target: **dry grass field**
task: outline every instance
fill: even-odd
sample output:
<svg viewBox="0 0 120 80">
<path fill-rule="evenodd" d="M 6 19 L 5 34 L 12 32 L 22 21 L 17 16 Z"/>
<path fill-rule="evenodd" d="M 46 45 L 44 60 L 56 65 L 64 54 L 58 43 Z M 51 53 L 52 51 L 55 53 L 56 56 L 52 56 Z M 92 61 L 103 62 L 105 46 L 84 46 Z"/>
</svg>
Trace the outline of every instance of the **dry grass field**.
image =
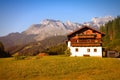
<svg viewBox="0 0 120 80">
<path fill-rule="evenodd" d="M 107 58 L 83 57 L 74 57 L 56 56 L 47 56 L 43 57 L 39 57 L 41 58 L 35 57 L 29 57 L 25 59 L 21 60 L 16 60 L 14 57 L 10 58 L 0 58 L 0 80 L 119 80 L 120 78 L 120 59 L 116 58 Z"/>
</svg>

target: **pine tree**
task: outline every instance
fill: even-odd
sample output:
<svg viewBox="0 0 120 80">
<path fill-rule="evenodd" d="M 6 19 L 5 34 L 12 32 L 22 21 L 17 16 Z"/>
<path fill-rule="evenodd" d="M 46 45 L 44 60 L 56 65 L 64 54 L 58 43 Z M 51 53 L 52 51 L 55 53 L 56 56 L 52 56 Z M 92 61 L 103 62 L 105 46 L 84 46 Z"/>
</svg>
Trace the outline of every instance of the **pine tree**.
<svg viewBox="0 0 120 80">
<path fill-rule="evenodd" d="M 103 47 L 104 45 L 107 49 L 108 48 L 112 50 L 115 50 L 120 51 L 120 16 L 118 16 L 118 17 L 111 21 L 110 21 L 103 26 L 100 27 L 100 31 L 104 32 L 105 33 L 105 37 L 103 39 Z"/>
<path fill-rule="evenodd" d="M 8 53 L 4 51 L 4 47 L 2 43 L 0 41 L 0 57 L 8 57 L 12 56 Z"/>
</svg>

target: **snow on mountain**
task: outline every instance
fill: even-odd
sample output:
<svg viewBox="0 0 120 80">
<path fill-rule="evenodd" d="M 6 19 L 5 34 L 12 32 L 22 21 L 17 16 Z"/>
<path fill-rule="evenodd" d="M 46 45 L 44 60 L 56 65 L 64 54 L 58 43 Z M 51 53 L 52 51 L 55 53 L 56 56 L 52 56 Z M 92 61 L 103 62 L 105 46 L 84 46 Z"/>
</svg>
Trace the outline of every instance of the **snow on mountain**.
<svg viewBox="0 0 120 80">
<path fill-rule="evenodd" d="M 115 18 L 111 16 L 106 16 L 104 17 L 96 17 L 92 18 L 90 22 L 86 22 L 82 24 L 85 25 L 86 25 L 94 27 L 98 29 L 99 29 L 99 27 L 103 25 L 109 21 L 113 20 Z"/>
<path fill-rule="evenodd" d="M 92 18 L 92 22 L 99 24 L 104 24 L 108 22 L 109 21 L 115 19 L 111 16 L 107 16 L 103 17 L 98 17 Z"/>
<path fill-rule="evenodd" d="M 71 21 L 67 21 L 63 24 L 67 27 L 65 28 L 69 30 L 74 30 L 81 27 L 82 25 L 77 23 L 69 22 Z"/>
</svg>

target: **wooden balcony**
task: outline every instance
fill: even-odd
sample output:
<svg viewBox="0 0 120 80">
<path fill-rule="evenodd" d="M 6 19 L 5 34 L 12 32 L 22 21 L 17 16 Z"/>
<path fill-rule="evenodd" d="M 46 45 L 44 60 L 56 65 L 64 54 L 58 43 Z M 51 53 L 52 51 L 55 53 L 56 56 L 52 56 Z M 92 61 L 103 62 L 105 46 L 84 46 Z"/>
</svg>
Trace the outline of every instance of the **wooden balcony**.
<svg viewBox="0 0 120 80">
<path fill-rule="evenodd" d="M 101 46 L 103 44 L 99 43 L 71 43 L 71 46 L 76 47 L 94 47 Z"/>
<path fill-rule="evenodd" d="M 77 43 L 81 44 L 88 43 L 102 43 L 101 39 L 71 39 L 71 43 Z"/>
<path fill-rule="evenodd" d="M 82 35 L 77 35 L 78 38 L 95 38 L 97 36 L 94 34 L 89 34 L 85 35 L 86 34 Z"/>
</svg>

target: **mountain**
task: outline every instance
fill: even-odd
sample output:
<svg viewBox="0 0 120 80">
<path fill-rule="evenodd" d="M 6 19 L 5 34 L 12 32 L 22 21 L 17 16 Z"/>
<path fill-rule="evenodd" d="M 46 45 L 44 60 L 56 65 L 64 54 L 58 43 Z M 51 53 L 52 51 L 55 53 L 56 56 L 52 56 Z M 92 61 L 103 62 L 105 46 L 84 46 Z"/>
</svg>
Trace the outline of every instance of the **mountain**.
<svg viewBox="0 0 120 80">
<path fill-rule="evenodd" d="M 0 41 L 4 44 L 6 50 L 12 53 L 13 53 L 19 50 L 20 49 L 21 49 L 26 45 L 32 42 L 35 42 L 43 40 L 49 37 L 60 36 L 64 36 L 68 34 L 70 32 L 81 27 L 81 24 L 75 23 L 71 23 L 73 22 L 68 21 L 64 23 L 58 20 L 45 19 L 47 20 L 43 20 L 40 24 L 34 24 L 32 25 L 26 30 L 21 33 L 15 32 L 17 33 L 11 33 L 6 36 L 2 37 L 0 37 Z"/>
<path fill-rule="evenodd" d="M 92 19 L 90 22 L 86 22 L 82 24 L 78 23 L 74 23 L 69 21 L 64 22 L 64 23 L 58 20 L 44 19 L 46 20 L 41 21 L 41 23 L 39 24 L 35 24 L 31 25 L 28 29 L 22 32 L 23 34 L 28 35 L 32 35 L 30 34 L 34 35 L 33 34 L 37 36 L 34 38 L 34 39 L 38 41 L 42 40 L 48 37 L 53 36 L 65 35 L 79 28 L 83 25 L 86 25 L 91 26 L 97 29 L 99 29 L 99 27 L 103 25 L 109 21 L 113 20 L 114 18 L 110 16 L 107 16 L 103 17 L 99 17 L 101 18 L 97 17 L 93 18 Z"/>
<path fill-rule="evenodd" d="M 7 50 L 12 47 L 21 45 L 25 45 L 31 42 L 37 41 L 33 38 L 37 35 L 34 35 L 30 34 L 32 35 L 27 35 L 20 33 L 16 32 L 18 33 L 10 33 L 9 35 L 2 37 L 0 37 L 0 41 L 2 42 L 5 47 L 6 51 Z"/>
<path fill-rule="evenodd" d="M 50 48 L 55 46 L 56 47 L 60 44 L 65 44 L 65 40 L 67 40 L 67 37 L 65 36 L 52 36 L 54 37 L 49 37 L 44 40 L 34 42 L 30 43 L 29 44 L 22 47 L 20 48 L 22 49 L 18 48 L 20 49 L 15 51 L 14 49 L 14 52 L 20 55 L 35 55 L 39 53 L 43 52 L 50 49 Z M 59 52 L 58 51 L 58 53 L 59 53 Z"/>
<path fill-rule="evenodd" d="M 113 20 L 115 18 L 111 16 L 106 16 L 104 17 L 96 17 L 92 18 L 90 22 L 86 22 L 82 24 L 85 25 L 92 26 L 98 29 L 101 27 L 99 26 L 101 26 L 108 22 Z"/>
<path fill-rule="evenodd" d="M 31 28 L 29 28 L 23 32 L 21 33 L 28 35 L 32 35 L 30 34 L 34 35 L 33 34 L 37 36 L 34 38 L 34 39 L 38 41 L 42 40 L 48 37 L 52 36 L 67 35 L 69 32 L 79 28 L 80 26 L 81 28 L 81 25 L 76 23 L 71 23 L 73 22 L 68 21 L 65 23 L 62 22 L 58 20 L 45 19 L 47 20 L 43 20 L 40 24 L 34 24 L 31 26 L 29 27 Z"/>
<path fill-rule="evenodd" d="M 5 47 L 6 50 L 12 53 L 13 53 L 21 49 L 26 45 L 27 45 L 32 42 L 37 42 L 43 40 L 44 40 L 49 37 L 64 36 L 65 36 L 69 33 L 79 28 L 83 25 L 88 25 L 93 27 L 97 29 L 99 29 L 100 26 L 105 24 L 107 22 L 114 19 L 113 17 L 109 16 L 105 17 L 100 17 L 102 18 L 97 17 L 93 18 L 92 21 L 81 24 L 79 23 L 74 23 L 70 21 L 62 22 L 59 20 L 46 19 L 42 21 L 38 24 L 33 24 L 26 30 L 21 33 L 11 33 L 6 36 L 2 37 L 0 37 L 0 41 L 2 42 Z M 17 50 L 16 48 L 17 46 Z"/>
</svg>

